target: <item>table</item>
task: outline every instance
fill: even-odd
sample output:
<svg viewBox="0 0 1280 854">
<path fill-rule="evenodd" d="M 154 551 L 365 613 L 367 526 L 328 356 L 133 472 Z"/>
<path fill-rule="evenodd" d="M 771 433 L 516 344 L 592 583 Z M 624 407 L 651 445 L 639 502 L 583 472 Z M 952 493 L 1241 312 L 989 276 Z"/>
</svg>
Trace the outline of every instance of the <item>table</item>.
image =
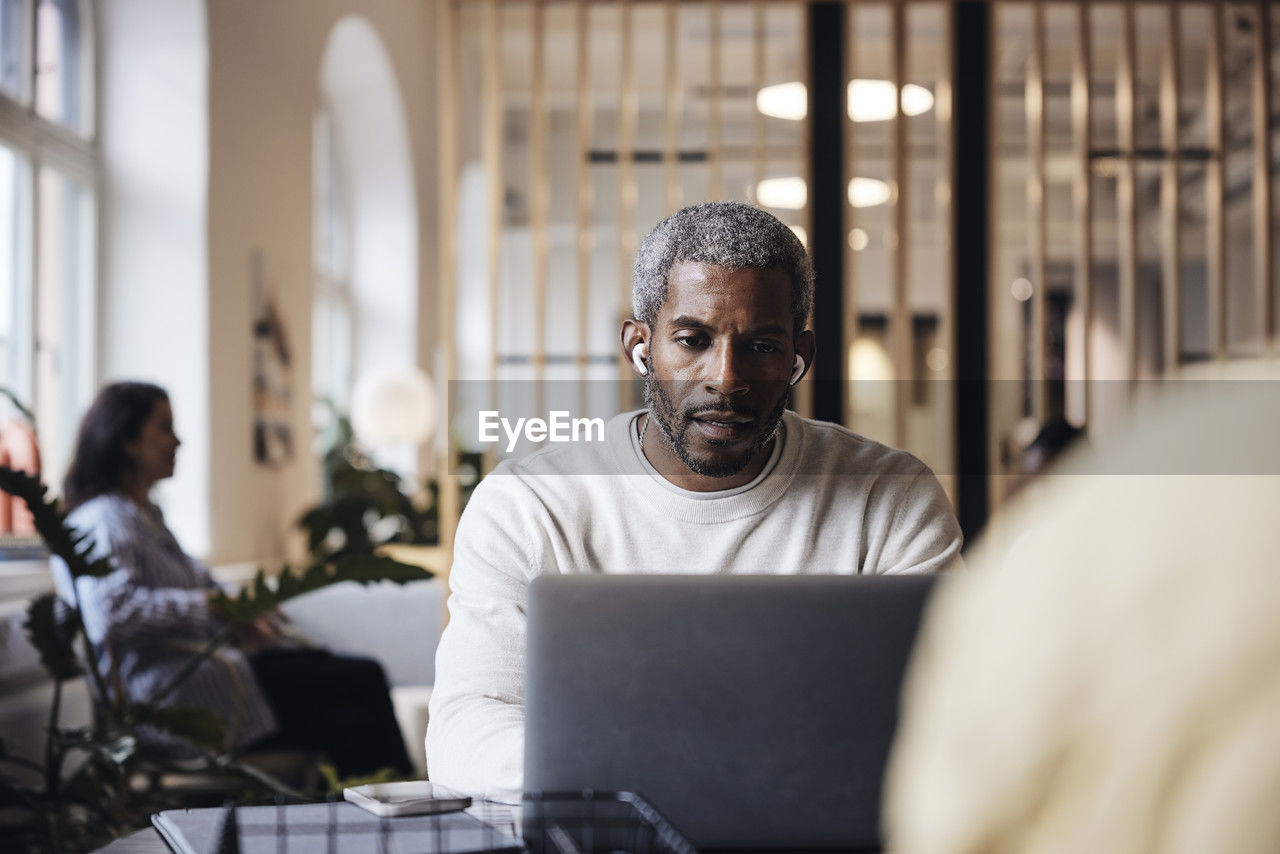
<svg viewBox="0 0 1280 854">
<path fill-rule="evenodd" d="M 93 852 L 93 854 L 169 854 L 169 849 L 155 829 L 149 828 L 135 832 Z M 481 801 L 468 808 L 466 812 L 494 826 L 499 830 L 513 836 L 519 837 L 520 817 L 520 806 L 485 801 Z"/>
</svg>

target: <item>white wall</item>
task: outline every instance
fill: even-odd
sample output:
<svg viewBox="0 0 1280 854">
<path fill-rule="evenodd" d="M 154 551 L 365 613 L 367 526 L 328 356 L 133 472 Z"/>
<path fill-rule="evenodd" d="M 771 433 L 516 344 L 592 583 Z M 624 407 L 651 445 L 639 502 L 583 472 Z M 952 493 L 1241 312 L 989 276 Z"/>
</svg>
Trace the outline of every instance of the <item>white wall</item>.
<svg viewBox="0 0 1280 854">
<path fill-rule="evenodd" d="M 169 390 L 174 406 L 178 433 L 184 441 L 175 478 L 159 493 L 171 525 L 188 550 L 202 554 L 210 552 L 211 534 L 207 499 L 210 483 L 210 370 L 206 223 L 208 162 L 208 58 L 204 8 L 200 0 L 112 0 L 99 5 L 100 45 L 100 138 L 104 169 L 101 203 L 101 267 L 99 305 L 99 381 L 136 379 L 156 382 Z"/>
<path fill-rule="evenodd" d="M 434 231 L 433 189 L 422 178 L 434 174 L 432 18 L 433 5 L 402 0 L 226 0 L 209 4 L 209 104 L 210 114 L 209 232 L 211 405 L 214 421 L 210 445 L 213 560 L 226 561 L 267 559 L 299 550 L 300 538 L 291 533 L 293 522 L 318 493 L 316 458 L 310 453 L 309 358 L 311 283 L 311 154 L 313 113 L 317 100 L 323 51 L 333 25 L 347 13 L 357 12 L 370 22 L 387 49 L 408 113 L 408 135 L 418 178 L 418 283 L 431 282 Z M 290 418 L 298 450 L 292 463 L 274 470 L 252 462 L 251 419 L 250 262 L 258 249 L 264 256 L 267 283 L 275 289 L 294 354 L 294 401 Z M 434 288 L 423 288 L 422 306 L 434 305 Z M 433 344 L 427 329 L 420 340 L 420 354 Z"/>
<path fill-rule="evenodd" d="M 355 378 L 372 369 L 399 369 L 416 364 L 417 274 L 417 212 L 404 102 L 382 40 L 363 15 L 351 15 L 340 20 L 331 31 L 322 62 L 319 85 L 330 110 L 349 203 L 351 282 L 355 304 Z"/>
<path fill-rule="evenodd" d="M 205 4 L 195 0 L 107 0 L 101 6 L 105 175 L 100 363 L 102 380 L 126 377 L 154 380 L 171 389 L 182 439 L 178 475 L 159 497 L 186 548 L 216 562 L 273 561 L 302 550 L 292 523 L 318 493 L 317 462 L 310 449 L 311 178 L 312 126 L 325 44 L 336 21 L 355 12 L 367 19 L 385 46 L 405 105 L 418 221 L 393 227 L 408 228 L 418 247 L 407 276 L 421 295 L 404 308 L 419 328 L 416 358 L 428 370 L 434 346 L 435 265 L 434 4 L 395 0 L 220 0 Z M 296 443 L 294 460 L 275 469 L 254 464 L 252 441 L 251 265 L 255 251 L 264 258 L 266 283 L 275 291 L 293 354 L 293 399 L 288 416 Z"/>
</svg>

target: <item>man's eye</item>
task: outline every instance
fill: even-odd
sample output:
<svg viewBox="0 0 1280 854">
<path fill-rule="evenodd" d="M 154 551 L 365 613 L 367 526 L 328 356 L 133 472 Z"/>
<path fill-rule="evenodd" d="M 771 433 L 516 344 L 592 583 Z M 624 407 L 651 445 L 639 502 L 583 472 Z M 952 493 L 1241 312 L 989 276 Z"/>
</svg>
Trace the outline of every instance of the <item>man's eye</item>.
<svg viewBox="0 0 1280 854">
<path fill-rule="evenodd" d="M 769 354 L 779 352 L 779 347 L 771 342 L 763 341 L 758 341 L 753 343 L 752 347 L 754 352 L 762 354 Z"/>
<path fill-rule="evenodd" d="M 692 348 L 704 346 L 705 342 L 705 336 L 697 335 L 687 335 L 685 336 L 680 336 L 675 339 L 680 345 Z"/>
</svg>

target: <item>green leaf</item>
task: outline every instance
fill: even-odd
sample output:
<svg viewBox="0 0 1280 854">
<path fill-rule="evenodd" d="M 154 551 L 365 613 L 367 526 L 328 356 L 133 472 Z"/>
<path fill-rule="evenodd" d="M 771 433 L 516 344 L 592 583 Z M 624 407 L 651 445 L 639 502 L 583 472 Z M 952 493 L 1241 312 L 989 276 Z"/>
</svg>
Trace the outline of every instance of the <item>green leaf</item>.
<svg viewBox="0 0 1280 854">
<path fill-rule="evenodd" d="M 402 773 L 391 767 L 383 767 L 368 774 L 352 776 L 347 778 L 340 778 L 334 765 L 324 763 L 319 766 L 319 770 L 327 785 L 329 793 L 337 795 L 342 793 L 344 789 L 366 785 L 393 782 L 405 779 Z"/>
<path fill-rule="evenodd" d="M 53 679 L 61 681 L 78 677 L 83 672 L 74 649 L 74 643 L 81 627 L 78 613 L 53 593 L 47 593 L 33 599 L 28 607 L 24 628 L 30 641 L 39 653 L 41 662 Z"/>
<path fill-rule="evenodd" d="M 21 498 L 32 513 L 36 529 L 50 551 L 66 563 L 73 578 L 88 575 L 98 577 L 105 576 L 114 570 L 106 558 L 91 560 L 87 557 L 92 551 L 92 545 L 86 537 L 76 534 L 66 523 L 64 514 L 60 511 L 55 500 L 47 498 L 47 489 L 37 476 L 0 466 L 0 490 Z"/>
<path fill-rule="evenodd" d="M 403 563 L 382 555 L 351 555 L 336 559 L 332 564 L 315 564 L 300 572 L 295 572 L 286 566 L 277 578 L 273 589 L 267 581 L 265 570 L 260 569 L 251 584 L 247 585 L 234 597 L 222 592 L 215 593 L 212 600 L 215 609 L 233 624 L 247 623 L 294 597 L 337 583 L 348 581 L 369 583 L 387 580 L 402 584 L 432 578 L 434 574 L 422 567 Z"/>
<path fill-rule="evenodd" d="M 157 707 L 144 704 L 130 705 L 127 711 L 129 718 L 139 724 L 148 724 L 189 741 L 214 753 L 224 750 L 225 727 L 216 714 L 209 709 L 186 707 Z"/>
</svg>

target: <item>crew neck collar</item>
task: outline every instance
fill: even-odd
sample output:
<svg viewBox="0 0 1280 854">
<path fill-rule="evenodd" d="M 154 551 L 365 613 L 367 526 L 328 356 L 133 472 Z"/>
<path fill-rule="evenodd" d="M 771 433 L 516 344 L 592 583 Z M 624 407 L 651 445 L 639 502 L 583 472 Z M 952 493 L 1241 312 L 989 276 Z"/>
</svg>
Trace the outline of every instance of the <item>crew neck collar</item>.
<svg viewBox="0 0 1280 854">
<path fill-rule="evenodd" d="M 732 488 L 710 491 L 698 491 L 685 489 L 665 478 L 648 459 L 644 452 L 637 433 L 639 420 L 647 414 L 643 409 L 630 419 L 628 434 L 632 439 L 633 450 L 641 466 L 666 489 L 695 500 L 711 500 L 730 497 L 752 490 L 774 471 L 785 447 L 786 439 L 785 421 L 779 423 L 769 456 L 760 472 L 749 482 Z"/>
<path fill-rule="evenodd" d="M 633 476 L 626 479 L 628 487 L 636 493 L 636 500 L 674 506 L 682 519 L 698 523 L 710 524 L 756 515 L 777 501 L 793 480 L 805 443 L 804 421 L 792 411 L 785 411 L 770 457 L 759 475 L 749 483 L 732 489 L 710 492 L 697 492 L 681 488 L 662 477 L 642 453 L 636 433 L 636 420 L 648 410 L 640 410 L 621 415 L 611 420 L 607 427 L 607 438 L 619 472 Z"/>
</svg>

